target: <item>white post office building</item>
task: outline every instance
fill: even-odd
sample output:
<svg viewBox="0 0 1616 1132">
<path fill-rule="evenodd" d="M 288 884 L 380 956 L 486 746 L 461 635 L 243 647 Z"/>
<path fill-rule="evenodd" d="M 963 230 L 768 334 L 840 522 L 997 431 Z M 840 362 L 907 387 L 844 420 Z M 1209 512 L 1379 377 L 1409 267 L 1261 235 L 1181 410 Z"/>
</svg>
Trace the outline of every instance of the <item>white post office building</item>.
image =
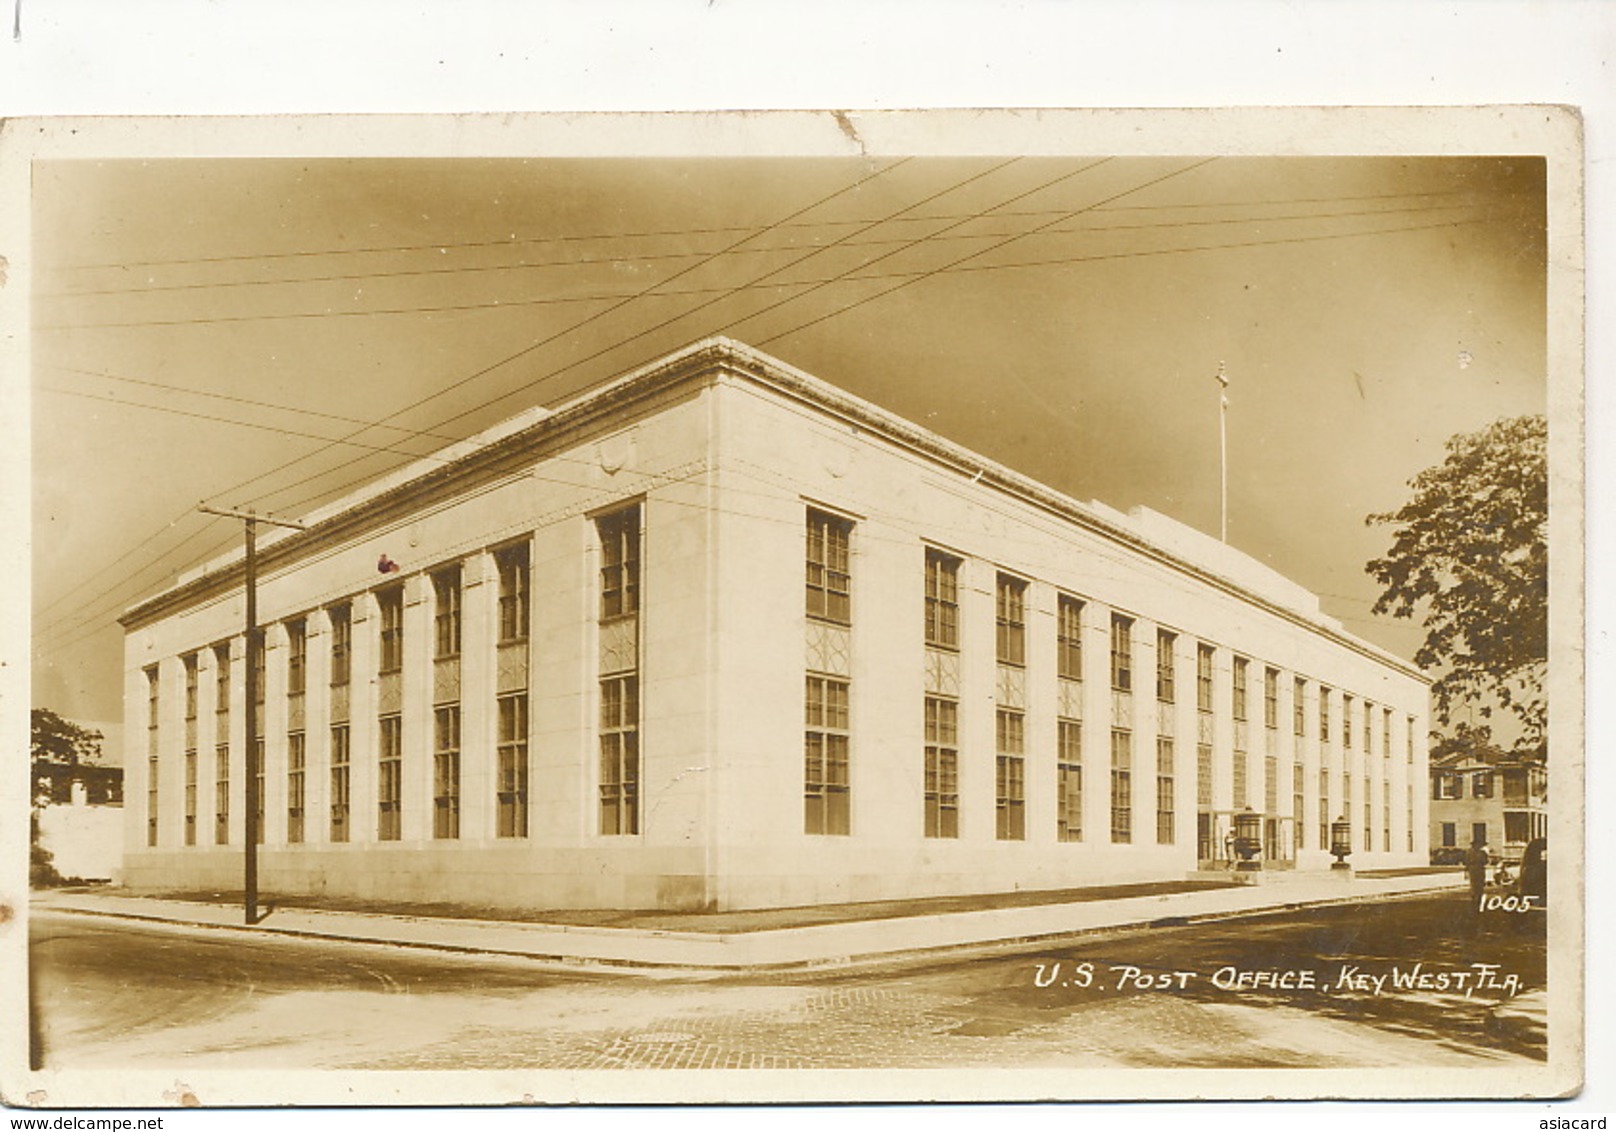
<svg viewBox="0 0 1616 1132">
<path fill-rule="evenodd" d="M 1427 853 L 1427 680 L 1407 663 L 1342 631 L 1309 593 L 1232 548 L 1152 512 L 1080 503 L 748 347 L 713 338 L 551 410 L 534 409 L 340 499 L 260 541 L 261 734 L 244 733 L 244 565 L 239 553 L 211 563 L 126 613 L 127 886 L 159 892 L 239 889 L 247 774 L 261 781 L 260 881 L 266 894 L 489 907 L 731 909 L 1176 879 L 1227 865 L 1234 814 L 1258 814 L 1267 869 L 1324 869 L 1332 821 L 1348 820 L 1358 869 L 1424 864 Z"/>
</svg>

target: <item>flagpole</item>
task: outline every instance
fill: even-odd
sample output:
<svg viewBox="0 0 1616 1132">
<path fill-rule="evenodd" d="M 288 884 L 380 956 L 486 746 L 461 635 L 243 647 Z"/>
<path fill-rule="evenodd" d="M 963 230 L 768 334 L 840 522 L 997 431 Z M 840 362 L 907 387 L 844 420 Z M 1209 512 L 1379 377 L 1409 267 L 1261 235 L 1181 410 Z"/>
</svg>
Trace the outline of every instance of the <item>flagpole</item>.
<svg viewBox="0 0 1616 1132">
<path fill-rule="evenodd" d="M 1220 537 L 1221 541 L 1227 542 L 1228 491 L 1227 486 L 1227 448 L 1226 425 L 1227 411 L 1229 404 L 1227 393 L 1229 382 L 1224 363 L 1220 362 L 1216 378 L 1220 385 L 1219 401 L 1220 405 L 1219 419 L 1220 427 Z"/>
</svg>

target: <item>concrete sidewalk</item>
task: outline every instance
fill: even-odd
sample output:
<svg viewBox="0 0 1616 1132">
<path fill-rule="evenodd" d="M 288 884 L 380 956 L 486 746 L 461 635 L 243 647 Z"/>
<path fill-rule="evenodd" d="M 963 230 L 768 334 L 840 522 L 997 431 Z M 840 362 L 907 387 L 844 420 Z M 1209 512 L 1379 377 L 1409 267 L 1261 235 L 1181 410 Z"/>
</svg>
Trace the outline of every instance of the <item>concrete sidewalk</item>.
<svg viewBox="0 0 1616 1132">
<path fill-rule="evenodd" d="M 704 932 L 424 917 L 399 914 L 284 908 L 274 910 L 254 928 L 242 925 L 240 906 L 121 895 L 109 892 L 41 892 L 33 897 L 34 908 L 236 932 L 424 948 L 449 952 L 511 956 L 568 964 L 704 970 L 718 972 L 850 963 L 943 950 L 1057 940 L 1063 936 L 1147 926 L 1164 921 L 1174 924 L 1463 888 L 1462 872 L 1410 876 L 1296 879 L 1268 885 L 1240 885 L 1161 895 L 891 917 L 739 932 Z"/>
</svg>

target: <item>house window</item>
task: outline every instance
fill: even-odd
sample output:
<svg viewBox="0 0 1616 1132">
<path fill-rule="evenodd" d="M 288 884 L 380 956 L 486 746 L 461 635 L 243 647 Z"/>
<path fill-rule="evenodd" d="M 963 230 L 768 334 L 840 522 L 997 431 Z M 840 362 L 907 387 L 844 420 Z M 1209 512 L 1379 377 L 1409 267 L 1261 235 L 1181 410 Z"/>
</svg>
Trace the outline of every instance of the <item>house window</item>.
<svg viewBox="0 0 1616 1132">
<path fill-rule="evenodd" d="M 434 658 L 440 659 L 458 656 L 461 650 L 461 626 L 462 622 L 461 599 L 462 594 L 461 567 L 455 566 L 435 573 L 431 577 L 435 600 L 434 625 Z"/>
<path fill-rule="evenodd" d="M 1354 704 L 1353 697 L 1349 695 L 1343 695 L 1342 726 L 1342 739 L 1344 748 L 1350 750 L 1353 744 L 1353 728 L 1352 724 Z"/>
<path fill-rule="evenodd" d="M 596 520 L 601 549 L 601 621 L 636 613 L 639 608 L 640 510 L 637 504 Z"/>
<path fill-rule="evenodd" d="M 1197 806 L 1205 810 L 1213 805 L 1213 787 L 1212 783 L 1213 767 L 1213 751 L 1210 744 L 1197 744 Z"/>
<path fill-rule="evenodd" d="M 1488 845 L 1488 824 L 1483 820 L 1482 822 L 1473 822 L 1471 840 L 1472 845 Z"/>
<path fill-rule="evenodd" d="M 461 712 L 458 703 L 435 707 L 434 712 L 434 839 L 457 839 L 460 832 Z"/>
<path fill-rule="evenodd" d="M 337 843 L 347 842 L 350 837 L 350 793 L 351 789 L 350 770 L 350 725 L 342 724 L 331 727 L 330 780 L 330 840 Z"/>
<path fill-rule="evenodd" d="M 1411 765 L 1414 763 L 1415 740 L 1415 720 L 1411 715 L 1407 720 L 1406 762 Z"/>
<path fill-rule="evenodd" d="M 185 682 L 185 719 L 189 721 L 197 719 L 198 684 L 199 680 L 198 671 L 198 658 L 196 653 L 190 653 L 183 658 Z"/>
<path fill-rule="evenodd" d="M 515 693 L 498 698 L 498 737 L 497 836 L 502 837 L 526 837 L 528 833 L 528 697 L 526 693 Z"/>
<path fill-rule="evenodd" d="M 1330 739 L 1330 712 L 1329 708 L 1331 691 L 1328 687 L 1321 686 L 1319 692 L 1319 708 L 1318 712 L 1319 726 L 1319 738 L 1322 743 L 1328 743 Z"/>
<path fill-rule="evenodd" d="M 1441 846 L 1447 848 L 1456 847 L 1457 841 L 1456 822 L 1442 822 L 1441 827 Z"/>
<path fill-rule="evenodd" d="M 193 847 L 196 843 L 197 805 L 197 752 L 193 749 L 187 749 L 184 754 L 184 844 Z"/>
<path fill-rule="evenodd" d="M 816 510 L 809 510 L 807 514 L 806 585 L 806 614 L 811 618 L 845 625 L 850 624 L 850 539 L 853 525 L 851 521 Z"/>
<path fill-rule="evenodd" d="M 1456 800 L 1462 797 L 1462 788 L 1460 776 L 1451 774 L 1439 774 L 1434 777 L 1435 788 L 1433 797 L 1439 800 Z"/>
<path fill-rule="evenodd" d="M 1493 786 L 1493 775 L 1491 771 L 1481 771 L 1473 774 L 1471 780 L 1471 789 L 1472 797 L 1479 799 L 1493 797 L 1494 793 Z"/>
<path fill-rule="evenodd" d="M 1232 676 L 1232 692 L 1233 718 L 1238 721 L 1245 721 L 1248 717 L 1248 684 L 1249 662 L 1246 658 L 1237 657 L 1233 658 Z"/>
<path fill-rule="evenodd" d="M 1112 688 L 1119 691 L 1130 691 L 1132 666 L 1132 619 L 1119 614 L 1113 614 L 1111 620 L 1111 639 L 1110 656 Z"/>
<path fill-rule="evenodd" d="M 603 678 L 600 682 L 600 833 L 605 836 L 638 834 L 640 764 L 639 753 L 639 711 L 638 678 L 636 674 Z"/>
<path fill-rule="evenodd" d="M 1264 670 L 1264 721 L 1266 729 L 1277 730 L 1279 714 L 1278 700 L 1279 674 L 1278 670 L 1270 667 Z"/>
<path fill-rule="evenodd" d="M 1392 750 L 1392 718 L 1393 714 L 1391 708 L 1387 708 L 1382 711 L 1382 735 L 1381 752 L 1383 759 L 1390 759 Z"/>
<path fill-rule="evenodd" d="M 1158 844 L 1169 845 L 1175 842 L 1174 817 L 1174 742 L 1172 738 L 1159 736 L 1157 740 L 1157 811 L 1156 834 Z"/>
<path fill-rule="evenodd" d="M 1025 662 L 1025 596 L 1027 585 L 1025 581 L 1002 573 L 997 576 L 996 589 L 996 642 L 998 663 L 1021 667 Z"/>
<path fill-rule="evenodd" d="M 1292 813 L 1295 825 L 1294 836 L 1294 843 L 1297 848 L 1305 847 L 1305 811 L 1304 794 L 1305 772 L 1303 767 L 1299 762 L 1292 765 Z"/>
<path fill-rule="evenodd" d="M 530 550 L 527 542 L 499 550 L 495 555 L 498 578 L 498 591 L 499 643 L 505 643 L 526 639 L 529 634 L 530 610 Z"/>
<path fill-rule="evenodd" d="M 287 696 L 296 696 L 304 693 L 306 685 L 306 622 L 301 620 L 287 622 L 288 657 L 287 678 Z"/>
<path fill-rule="evenodd" d="M 1382 817 L 1383 851 L 1390 852 L 1391 848 L 1391 800 L 1392 788 L 1390 782 L 1382 782 Z"/>
<path fill-rule="evenodd" d="M 924 835 L 933 838 L 958 838 L 958 704 L 955 700 L 939 697 L 925 697 Z"/>
<path fill-rule="evenodd" d="M 221 740 L 225 734 L 230 704 L 230 678 L 231 674 L 230 647 L 229 643 L 222 643 L 214 646 L 215 688 L 215 709 L 219 720 L 216 724 L 216 731 Z"/>
<path fill-rule="evenodd" d="M 1317 848 L 1327 851 L 1330 847 L 1330 775 L 1328 769 L 1321 767 L 1318 772 L 1318 823 Z"/>
<path fill-rule="evenodd" d="M 380 615 L 380 652 L 378 670 L 382 674 L 400 671 L 403 665 L 404 639 L 403 624 L 403 587 L 397 586 L 377 592 L 376 596 Z"/>
<path fill-rule="evenodd" d="M 400 840 L 401 835 L 402 781 L 402 736 L 401 717 L 396 714 L 380 717 L 380 739 L 378 769 L 378 841 Z"/>
<path fill-rule="evenodd" d="M 808 673 L 805 680 L 805 728 L 804 829 L 809 834 L 847 835 L 850 829 L 849 768 L 849 683 L 845 680 Z"/>
<path fill-rule="evenodd" d="M 1019 712 L 999 709 L 996 714 L 996 836 L 998 840 L 1021 840 L 1025 839 L 1024 738 L 1024 716 Z"/>
<path fill-rule="evenodd" d="M 157 749 L 157 734 L 159 723 L 159 669 L 154 665 L 144 670 L 148 686 L 148 744 L 150 753 L 155 753 Z"/>
<path fill-rule="evenodd" d="M 1234 751 L 1232 762 L 1232 803 L 1235 809 L 1240 810 L 1249 805 L 1247 755 L 1246 751 Z"/>
<path fill-rule="evenodd" d="M 262 735 L 265 724 L 265 714 L 262 707 L 265 705 L 267 656 L 265 632 L 261 628 L 249 634 L 249 642 L 248 649 L 250 660 L 248 675 L 252 699 L 257 708 L 255 734 Z"/>
<path fill-rule="evenodd" d="M 330 682 L 333 687 L 350 683 L 352 650 L 351 631 L 351 607 L 347 604 L 331 607 L 328 613 L 331 635 Z"/>
<path fill-rule="evenodd" d="M 1304 737 L 1306 730 L 1305 703 L 1306 683 L 1305 679 L 1299 677 L 1294 679 L 1293 690 L 1293 734 L 1298 738 Z"/>
<path fill-rule="evenodd" d="M 230 800 L 229 794 L 230 786 L 229 747 L 228 741 L 217 744 L 215 754 L 215 788 L 214 797 L 215 831 L 215 845 L 228 845 L 229 839 Z"/>
<path fill-rule="evenodd" d="M 1082 624 L 1083 602 L 1065 595 L 1059 595 L 1057 602 L 1057 673 L 1059 677 L 1076 681 L 1082 679 Z"/>
<path fill-rule="evenodd" d="M 1081 724 L 1074 720 L 1063 719 L 1058 721 L 1057 746 L 1057 840 L 1064 842 L 1082 841 L 1083 833 L 1083 797 Z"/>
<path fill-rule="evenodd" d="M 254 843 L 263 844 L 266 839 L 266 782 L 265 739 L 260 735 L 250 744 L 253 784 L 255 791 L 255 803 L 252 809 L 255 831 Z"/>
<path fill-rule="evenodd" d="M 1505 811 L 1504 816 L 1504 839 L 1506 843 L 1521 844 L 1531 839 L 1530 822 L 1530 814 L 1523 811 Z"/>
<path fill-rule="evenodd" d="M 1210 714 L 1213 710 L 1213 663 L 1214 649 L 1212 645 L 1200 644 L 1197 648 L 1197 708 L 1199 712 Z"/>
<path fill-rule="evenodd" d="M 1131 841 L 1131 732 L 1114 728 L 1111 734 L 1111 840 L 1115 843 L 1126 843 Z"/>
<path fill-rule="evenodd" d="M 936 550 L 927 548 L 925 564 L 925 641 L 929 646 L 951 650 L 958 649 L 958 574 L 960 560 Z"/>
<path fill-rule="evenodd" d="M 287 791 L 287 843 L 301 843 L 304 839 L 306 755 L 305 732 L 297 731 L 288 734 Z"/>
<path fill-rule="evenodd" d="M 1175 634 L 1164 630 L 1158 630 L 1156 658 L 1156 692 L 1158 701 L 1164 703 L 1174 703 L 1176 698 L 1175 664 L 1174 651 L 1176 640 Z"/>
</svg>

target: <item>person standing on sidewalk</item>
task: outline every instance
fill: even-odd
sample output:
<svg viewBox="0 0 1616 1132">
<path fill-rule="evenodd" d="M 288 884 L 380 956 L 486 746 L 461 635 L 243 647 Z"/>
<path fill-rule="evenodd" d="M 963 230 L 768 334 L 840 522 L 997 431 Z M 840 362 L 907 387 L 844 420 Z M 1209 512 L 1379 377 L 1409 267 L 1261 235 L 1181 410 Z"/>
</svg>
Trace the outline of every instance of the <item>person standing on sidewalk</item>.
<svg viewBox="0 0 1616 1132">
<path fill-rule="evenodd" d="M 1481 838 L 1477 837 L 1465 855 L 1464 865 L 1467 875 L 1472 911 L 1479 913 L 1486 880 L 1489 856 Z"/>
</svg>

